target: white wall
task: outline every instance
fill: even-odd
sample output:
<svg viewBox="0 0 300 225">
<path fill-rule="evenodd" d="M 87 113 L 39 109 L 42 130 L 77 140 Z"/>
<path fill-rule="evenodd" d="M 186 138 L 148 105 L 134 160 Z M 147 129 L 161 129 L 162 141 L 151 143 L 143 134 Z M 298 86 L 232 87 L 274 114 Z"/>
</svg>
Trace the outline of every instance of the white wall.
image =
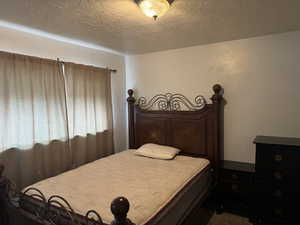
<svg viewBox="0 0 300 225">
<path fill-rule="evenodd" d="M 4 51 L 40 57 L 52 59 L 60 58 L 61 60 L 66 61 L 89 65 L 92 65 L 102 67 L 110 67 L 118 70 L 118 72 L 112 75 L 112 92 L 113 102 L 114 124 L 114 131 L 115 151 L 123 151 L 126 147 L 126 136 L 124 135 L 126 132 L 125 105 L 125 56 L 114 54 L 99 50 L 81 46 L 32 34 L 1 26 L 0 27 L 0 51 Z"/>
<path fill-rule="evenodd" d="M 292 32 L 284 34 L 275 35 L 187 48 L 141 55 L 126 56 L 126 89 L 134 88 L 138 95 L 149 97 L 157 93 L 175 92 L 182 93 L 191 98 L 198 94 L 202 94 L 208 98 L 212 95 L 212 84 L 218 83 L 222 84 L 225 90 L 225 98 L 227 102 L 225 109 L 225 159 L 253 162 L 255 158 L 255 150 L 252 141 L 257 134 L 269 135 L 292 136 L 300 137 L 300 95 L 298 89 L 300 82 L 300 32 Z M 54 59 L 58 57 L 62 60 L 102 67 L 109 67 L 117 69 L 118 73 L 112 75 L 114 124 L 115 130 L 115 142 L 116 150 L 120 151 L 126 149 L 126 121 L 125 116 L 126 112 L 125 89 L 125 65 L 124 56 L 40 36 L 0 26 L 0 50 L 41 57 Z"/>
<path fill-rule="evenodd" d="M 300 95 L 299 91 L 300 83 L 300 32 L 291 32 L 289 33 L 220 43 L 141 55 L 126 56 L 126 88 L 132 88 L 136 90 L 138 95 L 150 97 L 158 93 L 174 92 L 184 94 L 192 99 L 198 94 L 204 94 L 208 99 L 212 94 L 211 88 L 215 83 L 219 83 L 224 87 L 227 104 L 225 108 L 225 149 L 224 158 L 228 160 L 251 162 L 255 161 L 255 146 L 251 143 L 256 135 L 300 136 Z"/>
</svg>

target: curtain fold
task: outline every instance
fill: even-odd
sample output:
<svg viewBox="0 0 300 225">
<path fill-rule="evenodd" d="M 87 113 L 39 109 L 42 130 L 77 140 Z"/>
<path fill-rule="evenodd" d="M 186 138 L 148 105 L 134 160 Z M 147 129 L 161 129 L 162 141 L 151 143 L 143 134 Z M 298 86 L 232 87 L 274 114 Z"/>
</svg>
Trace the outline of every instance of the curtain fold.
<svg viewBox="0 0 300 225">
<path fill-rule="evenodd" d="M 42 178 L 49 177 L 64 171 L 70 166 L 69 153 L 66 143 L 67 138 L 66 108 L 64 82 L 63 76 L 60 73 L 60 69 L 58 63 L 54 61 L 8 53 L 0 52 L 0 128 L 1 132 L 0 147 L 1 154 L 0 157 L 1 162 L 6 166 L 6 171 L 19 187 L 22 187 L 32 183 Z"/>
<path fill-rule="evenodd" d="M 108 70 L 94 67 L 70 63 L 65 63 L 64 68 L 68 94 L 67 97 L 67 104 L 69 132 L 71 143 L 71 148 L 73 163 L 73 167 L 75 167 L 108 155 L 114 153 L 113 136 L 112 100 L 111 99 L 111 78 Z"/>
<path fill-rule="evenodd" d="M 59 66 L 57 62 L 38 58 L 6 53 L 0 53 L 0 100 L 0 115 L 1 119 L 0 126 L 1 131 L 6 131 L 1 135 L 0 146 L 1 150 L 16 147 L 21 149 L 30 147 L 37 143 L 41 143 L 46 144 L 53 140 L 67 140 L 67 135 L 66 131 L 67 127 L 65 111 L 65 93 L 63 76 L 60 75 Z"/>
</svg>

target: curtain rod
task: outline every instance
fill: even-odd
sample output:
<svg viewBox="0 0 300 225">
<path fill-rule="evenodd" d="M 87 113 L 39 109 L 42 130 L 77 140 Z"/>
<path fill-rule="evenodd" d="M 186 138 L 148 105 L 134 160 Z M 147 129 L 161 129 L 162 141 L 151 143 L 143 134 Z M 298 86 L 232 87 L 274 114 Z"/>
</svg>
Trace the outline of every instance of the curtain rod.
<svg viewBox="0 0 300 225">
<path fill-rule="evenodd" d="M 115 73 L 118 71 L 116 69 L 112 69 L 108 67 L 104 68 L 105 69 L 109 70 L 111 73 Z M 62 61 L 58 58 L 57 57 L 57 61 L 61 63 L 65 63 L 66 62 Z M 104 69 L 100 67 L 99 67 L 97 67 L 102 69 Z"/>
</svg>

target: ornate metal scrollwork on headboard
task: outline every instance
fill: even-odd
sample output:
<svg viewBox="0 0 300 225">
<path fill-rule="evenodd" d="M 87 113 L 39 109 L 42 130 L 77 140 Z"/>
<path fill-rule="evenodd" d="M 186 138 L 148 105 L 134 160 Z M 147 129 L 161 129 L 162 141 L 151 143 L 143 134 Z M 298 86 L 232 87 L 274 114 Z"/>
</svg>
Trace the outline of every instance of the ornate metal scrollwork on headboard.
<svg viewBox="0 0 300 225">
<path fill-rule="evenodd" d="M 165 94 L 161 94 L 155 95 L 148 103 L 145 97 L 140 97 L 138 100 L 138 104 L 141 109 L 146 110 L 151 110 L 172 111 L 179 111 L 183 110 L 190 111 L 194 111 L 202 109 L 206 105 L 206 101 L 204 97 L 201 95 L 196 96 L 194 101 L 196 103 L 192 103 L 188 98 L 181 94 L 174 94 L 169 93 Z"/>
</svg>

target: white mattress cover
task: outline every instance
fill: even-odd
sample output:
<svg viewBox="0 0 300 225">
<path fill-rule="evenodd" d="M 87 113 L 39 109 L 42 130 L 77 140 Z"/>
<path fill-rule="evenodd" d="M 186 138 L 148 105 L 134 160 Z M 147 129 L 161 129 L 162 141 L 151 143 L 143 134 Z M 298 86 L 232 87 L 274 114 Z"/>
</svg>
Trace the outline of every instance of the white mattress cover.
<svg viewBox="0 0 300 225">
<path fill-rule="evenodd" d="M 206 167 L 209 163 L 208 159 L 179 156 L 172 160 L 166 160 L 154 159 L 135 155 L 133 150 L 128 150 L 93 162 L 51 178 L 46 179 L 31 186 L 37 188 L 42 191 L 47 198 L 53 195 L 59 195 L 65 198 L 71 205 L 76 213 L 83 215 L 90 209 L 96 210 L 101 216 L 104 222 L 108 224 L 113 220 L 113 216 L 110 211 L 110 205 L 112 200 L 119 196 L 123 196 L 129 199 L 130 203 L 130 209 L 128 216 L 135 224 L 142 225 L 146 223 L 158 213 L 163 207 L 167 205 L 182 188 Z"/>
</svg>

